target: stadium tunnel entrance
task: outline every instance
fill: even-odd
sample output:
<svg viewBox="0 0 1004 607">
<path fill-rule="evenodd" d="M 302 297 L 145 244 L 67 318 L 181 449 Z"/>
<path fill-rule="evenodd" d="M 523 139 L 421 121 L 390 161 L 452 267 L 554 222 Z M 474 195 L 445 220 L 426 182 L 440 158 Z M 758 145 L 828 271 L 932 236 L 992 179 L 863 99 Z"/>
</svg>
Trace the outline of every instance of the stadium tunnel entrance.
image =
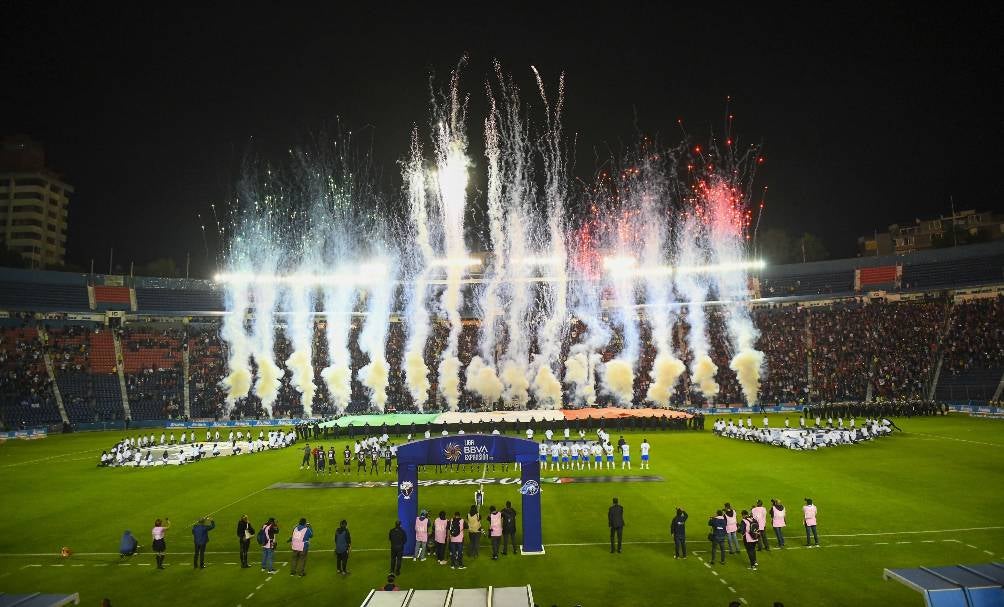
<svg viewBox="0 0 1004 607">
<path fill-rule="evenodd" d="M 522 539 L 522 554 L 543 554 L 541 514 L 539 447 L 535 441 L 499 435 L 465 434 L 425 439 L 401 446 L 398 450 L 398 515 L 408 539 L 404 549 L 404 555 L 413 556 L 415 549 L 414 525 L 419 512 L 418 499 L 418 467 L 426 465 L 485 464 L 512 462 L 519 463 L 521 467 L 521 478 L 519 489 L 521 495 Z"/>
</svg>

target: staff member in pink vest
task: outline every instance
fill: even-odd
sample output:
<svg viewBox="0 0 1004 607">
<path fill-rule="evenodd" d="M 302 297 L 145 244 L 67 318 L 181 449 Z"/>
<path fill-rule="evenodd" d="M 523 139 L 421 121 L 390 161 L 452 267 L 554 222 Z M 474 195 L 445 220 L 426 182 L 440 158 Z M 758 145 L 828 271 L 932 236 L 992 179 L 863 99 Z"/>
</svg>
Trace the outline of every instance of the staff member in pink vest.
<svg viewBox="0 0 1004 607">
<path fill-rule="evenodd" d="M 449 525 L 450 547 L 450 561 L 451 569 L 465 569 L 463 562 L 464 551 L 463 548 L 466 524 L 459 512 L 455 512 Z"/>
<path fill-rule="evenodd" d="M 313 534 L 312 529 L 305 518 L 301 518 L 298 525 L 294 529 L 290 538 L 291 548 L 293 552 L 290 575 L 296 575 L 298 571 L 301 577 L 305 576 L 305 569 L 309 547 L 309 542 Z"/>
<path fill-rule="evenodd" d="M 436 544 L 436 554 L 438 564 L 442 565 L 446 564 L 445 556 L 447 540 L 447 529 L 449 521 L 447 520 L 445 511 L 440 511 L 438 517 L 434 522 L 434 540 Z"/>
<path fill-rule="evenodd" d="M 819 546 L 817 530 L 817 508 L 813 503 L 812 498 L 805 498 L 806 505 L 803 508 L 804 523 L 806 531 L 806 546 L 810 546 L 810 531 L 815 546 Z"/>
<path fill-rule="evenodd" d="M 729 554 L 733 554 L 739 552 L 740 550 L 736 533 L 738 529 L 737 512 L 732 508 L 730 503 L 724 503 L 724 514 L 726 522 L 726 532 Z"/>
<path fill-rule="evenodd" d="M 491 539 L 492 551 L 492 560 L 498 560 L 499 549 L 502 533 L 502 517 L 501 512 L 497 511 L 496 507 L 492 505 L 489 512 L 489 534 Z"/>
<path fill-rule="evenodd" d="M 416 519 L 415 524 L 415 549 L 414 560 L 421 561 L 426 560 L 426 553 L 428 542 L 428 538 L 430 523 L 427 510 L 423 509 L 420 514 Z"/>
<path fill-rule="evenodd" d="M 776 499 L 771 500 L 772 506 L 771 511 L 772 525 L 779 548 L 785 548 L 785 539 L 783 533 L 783 529 L 786 525 L 785 516 L 786 518 L 786 511 L 783 505 Z"/>
<path fill-rule="evenodd" d="M 758 552 L 762 548 L 768 551 L 770 550 L 768 542 L 765 535 L 767 515 L 767 510 L 763 505 L 762 500 L 757 500 L 756 505 L 752 508 L 750 513 L 751 515 L 757 523 L 760 531 L 757 548 Z"/>
</svg>

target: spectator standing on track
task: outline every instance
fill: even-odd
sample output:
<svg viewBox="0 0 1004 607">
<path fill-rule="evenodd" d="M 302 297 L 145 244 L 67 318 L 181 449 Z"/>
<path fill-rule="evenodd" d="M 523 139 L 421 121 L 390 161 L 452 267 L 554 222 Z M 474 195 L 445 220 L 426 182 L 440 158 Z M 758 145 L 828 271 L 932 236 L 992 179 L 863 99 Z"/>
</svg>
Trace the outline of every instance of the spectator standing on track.
<svg viewBox="0 0 1004 607">
<path fill-rule="evenodd" d="M 725 530 L 729 549 L 729 554 L 733 554 L 739 552 L 739 548 L 737 536 L 738 524 L 738 517 L 736 511 L 732 508 L 730 503 L 724 503 L 724 513 L 726 524 Z"/>
<path fill-rule="evenodd" d="M 725 564 L 725 541 L 727 536 L 726 527 L 726 521 L 722 510 L 718 510 L 714 516 L 709 519 L 708 524 L 712 529 L 708 536 L 708 538 L 711 543 L 711 556 L 710 563 L 714 563 L 716 547 L 720 553 L 720 563 Z"/>
<path fill-rule="evenodd" d="M 518 548 L 515 540 L 517 511 L 513 509 L 510 501 L 506 501 L 506 507 L 501 511 L 503 526 L 502 554 L 507 555 L 507 546 L 511 543 L 514 554 L 518 554 Z"/>
<path fill-rule="evenodd" d="M 784 506 L 776 499 L 771 500 L 772 505 L 771 509 L 772 525 L 779 548 L 785 548 L 785 539 L 783 533 L 783 529 L 786 525 L 785 519 L 786 513 Z"/>
<path fill-rule="evenodd" d="M 621 553 L 623 528 L 624 528 L 623 508 L 618 502 L 618 498 L 613 498 L 613 502 L 608 511 L 608 525 L 610 529 L 610 553 L 615 553 L 615 535 L 616 537 L 616 552 Z"/>
<path fill-rule="evenodd" d="M 347 520 L 341 520 L 339 527 L 336 531 L 334 539 L 337 570 L 339 574 L 348 575 L 347 566 L 351 545 L 351 536 L 347 526 Z"/>
<path fill-rule="evenodd" d="M 803 508 L 804 523 L 806 531 L 806 546 L 810 546 L 810 532 L 815 544 L 818 548 L 819 544 L 817 530 L 817 509 L 811 498 L 805 498 L 806 505 Z"/>
<path fill-rule="evenodd" d="M 248 559 L 248 553 L 252 537 L 254 536 L 254 526 L 250 523 L 247 515 L 243 515 L 239 521 L 237 527 L 237 535 L 239 540 L 241 568 L 249 568 Z"/>
<path fill-rule="evenodd" d="M 403 558 L 404 547 L 407 541 L 407 536 L 401 525 L 401 521 L 397 520 L 395 525 L 389 532 L 388 538 L 390 543 L 390 573 L 399 576 L 401 571 L 401 565 Z"/>
<path fill-rule="evenodd" d="M 215 521 L 210 517 L 204 517 L 195 525 L 193 525 L 192 530 L 195 552 L 194 551 L 193 567 L 200 569 L 205 568 L 204 560 L 206 548 L 209 540 L 209 531 L 215 528 Z M 206 523 L 208 519 L 208 526 Z"/>
<path fill-rule="evenodd" d="M 262 571 L 271 574 L 277 573 L 274 567 L 274 552 L 276 545 L 276 534 L 280 530 L 274 518 L 269 518 L 267 522 L 259 532 L 259 541 L 263 547 L 261 567 Z"/>
<path fill-rule="evenodd" d="M 296 575 L 298 571 L 301 577 L 305 577 L 305 570 L 309 548 L 309 543 L 313 533 L 308 522 L 305 518 L 301 518 L 298 524 L 294 529 L 289 540 L 293 554 L 291 564 L 290 575 Z"/>
<path fill-rule="evenodd" d="M 162 525 L 161 519 L 157 519 L 152 530 L 152 548 L 156 555 L 157 569 L 164 569 L 163 564 L 165 558 L 166 546 L 166 539 L 165 541 L 166 530 L 170 528 L 170 519 L 165 517 L 166 525 Z"/>
<path fill-rule="evenodd" d="M 681 550 L 684 560 L 687 556 L 685 523 L 688 518 L 688 514 L 681 508 L 677 508 L 675 516 L 671 523 L 671 534 L 674 540 L 675 555 L 674 558 L 681 558 Z"/>
</svg>

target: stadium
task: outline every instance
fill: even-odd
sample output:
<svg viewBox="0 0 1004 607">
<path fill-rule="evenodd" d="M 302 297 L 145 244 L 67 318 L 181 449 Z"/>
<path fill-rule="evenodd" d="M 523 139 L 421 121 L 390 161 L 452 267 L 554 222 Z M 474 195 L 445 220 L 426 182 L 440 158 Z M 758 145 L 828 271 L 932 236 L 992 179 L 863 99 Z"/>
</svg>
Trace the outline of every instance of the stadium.
<svg viewBox="0 0 1004 607">
<path fill-rule="evenodd" d="M 913 26 L 888 32 L 844 15 L 826 15 L 848 55 L 835 61 L 863 75 L 875 56 L 908 72 L 861 93 L 904 113 L 901 118 L 820 98 L 833 123 L 794 120 L 778 102 L 801 94 L 787 49 L 725 45 L 764 59 L 763 70 L 721 69 L 758 114 L 766 143 L 748 143 L 727 95 L 721 125 L 707 128 L 664 116 L 680 82 L 713 89 L 725 50 L 710 52 L 689 75 L 665 55 L 661 39 L 671 29 L 696 48 L 707 40 L 684 28 L 636 24 L 649 36 L 610 34 L 616 57 L 592 55 L 587 44 L 502 27 L 471 24 L 465 43 L 419 37 L 413 24 L 440 27 L 428 15 L 343 34 L 353 60 L 312 45 L 339 14 L 205 10 L 207 23 L 227 20 L 219 36 L 180 27 L 128 28 L 179 16 L 86 14 L 55 6 L 18 8 L 7 24 L 54 23 L 67 39 L 43 54 L 27 43 L 40 25 L 13 32 L 12 81 L 38 79 L 50 93 L 72 83 L 87 92 L 72 113 L 44 94 L 35 105 L 16 100 L 0 138 L 0 466 L 4 471 L 0 531 L 0 606 L 324 604 L 371 607 L 506 607 L 632 605 L 1004 605 L 1001 403 L 1004 398 L 1004 224 L 990 179 L 999 157 L 947 159 L 930 152 L 901 168 L 863 159 L 857 134 L 866 130 L 878 149 L 931 112 L 977 121 L 977 97 L 947 93 L 977 36 L 914 72 L 896 63 L 888 45 L 915 35 Z M 109 40 L 85 39 L 74 22 L 120 24 L 131 49 L 173 49 L 144 64 Z M 931 76 L 938 94 L 907 107 L 898 94 L 914 86 L 910 73 Z M 814 32 L 795 35 L 799 66 L 816 74 Z M 922 135 L 945 150 L 960 141 L 947 120 Z M 914 215 L 919 218 L 850 242 L 846 234 Z M 700 116 L 713 104 L 702 94 L 672 108 Z M 359 128 L 316 107 L 328 93 L 335 111 L 351 108 Z M 634 94 L 640 98 L 631 127 L 613 117 Z M 842 129 L 832 152 L 804 142 Z M 873 34 L 856 52 L 844 39 L 848 29 Z M 108 65 L 108 72 L 85 77 L 81 65 Z M 634 143 L 614 145 L 632 127 Z"/>
</svg>

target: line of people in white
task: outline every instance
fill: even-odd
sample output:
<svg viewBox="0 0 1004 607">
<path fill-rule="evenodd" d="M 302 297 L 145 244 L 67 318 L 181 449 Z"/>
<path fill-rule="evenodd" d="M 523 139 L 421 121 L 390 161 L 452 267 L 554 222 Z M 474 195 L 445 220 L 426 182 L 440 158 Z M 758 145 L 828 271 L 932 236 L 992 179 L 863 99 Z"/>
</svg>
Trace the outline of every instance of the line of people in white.
<svg viewBox="0 0 1004 607">
<path fill-rule="evenodd" d="M 771 428 L 767 417 L 763 417 L 763 424 L 760 428 L 753 425 L 751 417 L 747 417 L 745 426 L 741 417 L 736 424 L 731 418 L 727 422 L 722 418 L 717 419 L 712 426 L 714 434 L 729 438 L 763 443 L 795 450 L 815 450 L 821 447 L 854 444 L 890 434 L 894 429 L 900 429 L 888 418 L 876 419 L 866 418 L 860 428 L 856 424 L 856 420 L 852 417 L 846 427 L 842 418 L 838 418 L 835 426 L 831 417 L 825 426 L 821 424 L 821 420 L 817 416 L 814 427 L 807 427 L 804 417 L 799 418 L 799 428 L 792 428 L 787 417 L 782 428 Z"/>
<path fill-rule="evenodd" d="M 179 465 L 211 457 L 229 456 L 260 452 L 265 450 L 284 448 L 296 442 L 296 435 L 294 431 L 271 430 L 266 434 L 264 430 L 260 430 L 257 437 L 250 431 L 231 431 L 226 441 L 221 441 L 219 431 L 206 430 L 206 442 L 199 442 L 195 432 L 181 434 L 180 440 L 176 440 L 173 432 L 168 439 L 166 433 L 162 433 L 158 442 L 155 435 L 124 438 L 108 450 L 102 452 L 99 462 L 99 467 L 112 467 L 125 466 L 144 467 L 166 465 Z"/>
<path fill-rule="evenodd" d="M 579 440 L 575 441 L 569 439 L 569 434 L 566 428 L 564 440 L 555 440 L 551 429 L 545 432 L 546 439 L 539 442 L 539 461 L 541 470 L 589 470 L 616 469 L 615 459 L 615 447 L 610 441 L 610 436 L 602 428 L 597 430 L 597 440 L 586 440 L 584 430 L 579 430 Z M 621 455 L 621 470 L 630 470 L 632 466 L 631 461 L 631 445 L 622 437 L 618 440 L 616 451 Z M 639 447 L 641 455 L 640 469 L 649 469 L 651 445 L 644 438 Z"/>
</svg>

